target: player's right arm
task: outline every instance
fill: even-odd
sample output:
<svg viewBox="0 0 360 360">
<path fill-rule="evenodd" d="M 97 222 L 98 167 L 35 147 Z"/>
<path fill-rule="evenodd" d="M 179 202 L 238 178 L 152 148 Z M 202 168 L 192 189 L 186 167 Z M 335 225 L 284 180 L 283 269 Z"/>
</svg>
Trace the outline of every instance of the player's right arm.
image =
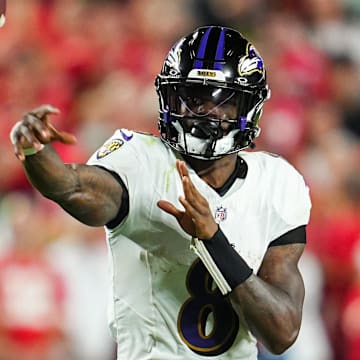
<svg viewBox="0 0 360 360">
<path fill-rule="evenodd" d="M 58 114 L 59 110 L 49 105 L 45 105 L 25 114 L 21 120 L 14 125 L 10 135 L 11 141 L 14 147 L 15 154 L 22 163 L 28 178 L 31 183 L 41 194 L 57 203 L 74 217 L 83 223 L 92 226 L 102 226 L 108 223 L 116 217 L 121 206 L 122 187 L 118 181 L 107 171 L 98 167 L 81 164 L 65 164 L 50 144 L 53 140 L 65 143 L 72 143 L 76 141 L 74 135 L 56 130 L 49 121 L 49 115 Z M 30 149 L 41 150 L 30 156 L 24 156 L 24 149 Z"/>
</svg>

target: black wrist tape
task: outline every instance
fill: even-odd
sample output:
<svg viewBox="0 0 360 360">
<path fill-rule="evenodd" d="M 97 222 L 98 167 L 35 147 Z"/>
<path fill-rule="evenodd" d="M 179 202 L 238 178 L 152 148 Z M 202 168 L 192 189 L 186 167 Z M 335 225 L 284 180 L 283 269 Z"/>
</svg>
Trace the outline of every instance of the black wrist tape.
<svg viewBox="0 0 360 360">
<path fill-rule="evenodd" d="M 232 290 L 237 286 L 242 283 L 250 277 L 253 271 L 248 265 L 242 257 L 236 251 L 229 242 L 219 226 L 218 230 L 210 240 L 204 240 L 202 241 L 204 245 L 219 269 L 221 273 L 230 286 Z"/>
</svg>

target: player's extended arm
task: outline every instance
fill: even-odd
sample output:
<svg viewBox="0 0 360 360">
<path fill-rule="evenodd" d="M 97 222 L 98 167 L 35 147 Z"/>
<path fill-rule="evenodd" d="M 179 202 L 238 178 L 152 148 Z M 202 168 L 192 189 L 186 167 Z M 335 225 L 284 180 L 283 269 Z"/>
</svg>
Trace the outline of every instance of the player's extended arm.
<svg viewBox="0 0 360 360">
<path fill-rule="evenodd" d="M 304 244 L 295 244 L 270 247 L 265 256 L 261 268 L 256 276 L 239 254 L 234 250 L 217 225 L 210 210 L 207 200 L 200 194 L 191 181 L 185 163 L 177 160 L 177 169 L 182 179 L 185 196 L 178 199 L 184 207 L 185 211 L 178 209 L 172 204 L 164 200 L 159 200 L 158 205 L 161 209 L 174 216 L 185 231 L 194 237 L 201 239 L 198 243 L 199 249 L 198 253 L 208 270 L 216 268 L 212 275 L 223 293 L 229 293 L 234 309 L 245 319 L 254 335 L 272 352 L 278 354 L 282 353 L 295 341 L 300 328 L 304 291 L 303 281 L 297 265 L 304 248 Z M 200 254 L 206 254 L 203 258 Z"/>
<path fill-rule="evenodd" d="M 59 156 L 50 143 L 54 141 L 59 141 L 65 143 L 72 143 L 76 141 L 73 135 L 56 130 L 49 122 L 49 115 L 56 114 L 60 111 L 48 104 L 25 114 L 21 120 L 14 125 L 10 135 L 16 156 L 21 160 L 27 175 L 33 186 L 44 196 L 56 202 L 74 217 L 85 224 L 93 226 L 101 226 L 106 224 L 116 217 L 121 204 L 122 188 L 118 181 L 108 172 L 97 167 L 78 164 L 64 164 Z"/>
</svg>

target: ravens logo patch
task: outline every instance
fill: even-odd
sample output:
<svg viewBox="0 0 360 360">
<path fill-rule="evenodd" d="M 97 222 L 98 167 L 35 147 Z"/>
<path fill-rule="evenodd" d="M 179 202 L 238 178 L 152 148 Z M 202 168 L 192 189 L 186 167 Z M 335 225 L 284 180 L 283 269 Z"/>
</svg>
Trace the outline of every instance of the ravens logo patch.
<svg viewBox="0 0 360 360">
<path fill-rule="evenodd" d="M 97 159 L 99 159 L 103 158 L 109 154 L 120 148 L 124 143 L 124 141 L 120 139 L 112 139 L 112 140 L 102 146 L 98 151 L 96 157 L 97 155 Z"/>
</svg>

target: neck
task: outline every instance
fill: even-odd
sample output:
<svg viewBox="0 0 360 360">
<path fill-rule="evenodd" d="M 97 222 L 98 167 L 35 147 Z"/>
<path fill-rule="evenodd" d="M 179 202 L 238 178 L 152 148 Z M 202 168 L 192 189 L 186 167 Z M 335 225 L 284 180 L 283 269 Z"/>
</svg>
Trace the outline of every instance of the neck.
<svg viewBox="0 0 360 360">
<path fill-rule="evenodd" d="M 214 188 L 219 188 L 224 185 L 235 169 L 236 165 L 237 153 L 228 155 L 216 160 L 202 160 L 194 158 L 187 156 L 183 156 L 185 161 L 192 167 L 199 177 L 203 179 L 206 183 Z"/>
</svg>

